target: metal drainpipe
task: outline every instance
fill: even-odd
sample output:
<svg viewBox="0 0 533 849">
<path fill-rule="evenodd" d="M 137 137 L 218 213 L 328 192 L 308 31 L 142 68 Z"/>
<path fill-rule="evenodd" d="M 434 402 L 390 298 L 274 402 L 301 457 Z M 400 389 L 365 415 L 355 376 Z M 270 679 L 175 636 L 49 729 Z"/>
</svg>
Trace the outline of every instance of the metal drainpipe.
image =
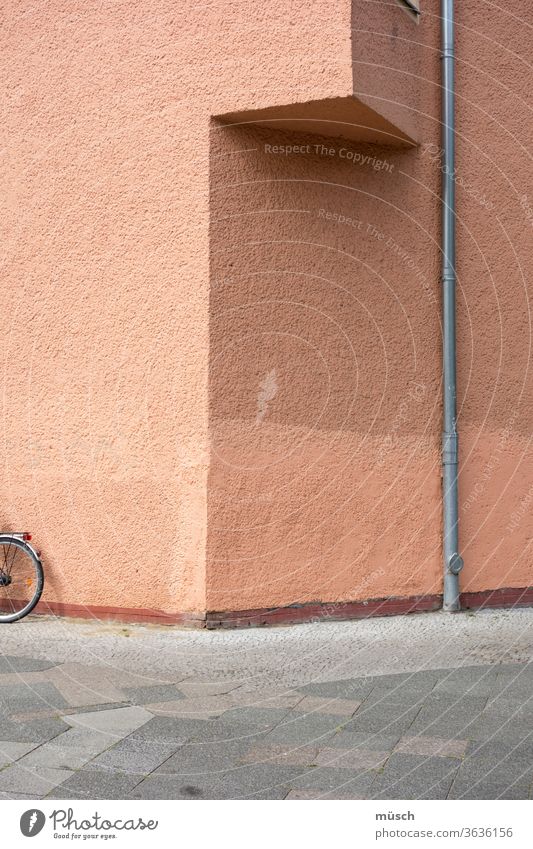
<svg viewBox="0 0 533 849">
<path fill-rule="evenodd" d="M 442 52 L 442 137 L 443 159 L 442 208 L 442 284 L 443 306 L 443 425 L 442 448 L 443 480 L 443 540 L 444 574 L 443 607 L 444 611 L 456 611 L 460 609 L 459 573 L 463 567 L 463 561 L 459 554 L 458 529 L 458 436 L 456 426 L 456 330 L 455 307 L 456 274 L 455 239 L 455 107 L 454 56 L 454 0 L 441 0 Z"/>
</svg>

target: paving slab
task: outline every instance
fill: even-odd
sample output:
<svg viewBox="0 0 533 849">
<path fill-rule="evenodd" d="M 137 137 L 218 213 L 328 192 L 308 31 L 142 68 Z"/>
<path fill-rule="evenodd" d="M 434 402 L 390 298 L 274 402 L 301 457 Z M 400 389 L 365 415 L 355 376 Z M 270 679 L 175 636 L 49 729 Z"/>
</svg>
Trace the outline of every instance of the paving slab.
<svg viewBox="0 0 533 849">
<path fill-rule="evenodd" d="M 305 746 L 295 747 L 271 744 L 266 746 L 258 745 L 248 749 L 240 759 L 240 763 L 244 764 L 249 763 L 271 763 L 286 764 L 292 766 L 311 766 L 316 765 L 316 759 L 319 749 L 315 746 Z"/>
<path fill-rule="evenodd" d="M 118 774 L 102 771 L 101 772 L 84 770 L 79 770 L 72 774 L 60 784 L 56 785 L 53 790 L 47 793 L 46 798 L 55 799 L 126 799 L 135 786 L 142 780 L 143 776 L 130 774 Z"/>
<path fill-rule="evenodd" d="M 334 699 L 315 696 L 306 696 L 293 707 L 298 712 L 309 713 L 314 712 L 322 714 L 327 714 L 346 717 L 351 717 L 357 710 L 361 703 L 360 701 L 341 698 L 334 698 Z"/>
<path fill-rule="evenodd" d="M 179 698 L 169 701 L 145 704 L 146 708 L 156 715 L 173 716 L 194 719 L 206 719 L 219 716 L 232 707 L 233 703 L 230 697 L 225 695 L 219 695 L 215 696 L 208 696 L 193 698 Z"/>
<path fill-rule="evenodd" d="M 376 776 L 376 771 L 371 769 L 363 771 L 359 770 L 355 771 L 332 767 L 316 767 L 303 773 L 290 781 L 291 791 L 297 791 L 311 793 L 318 798 L 331 798 L 335 799 L 344 798 L 361 799 L 368 798 L 372 786 Z"/>
<path fill-rule="evenodd" d="M 20 761 L 0 771 L 0 790 L 13 793 L 35 794 L 39 796 L 43 796 L 66 779 L 73 775 L 72 771 L 42 766 L 28 767 L 22 766 Z"/>
<path fill-rule="evenodd" d="M 56 662 L 37 658 L 30 656 L 0 655 L 0 674 L 8 673 L 18 673 L 33 672 L 45 670 L 52 668 L 58 664 Z"/>
<path fill-rule="evenodd" d="M 383 734 L 380 732 L 353 732 L 342 730 L 329 738 L 327 744 L 330 747 L 337 747 L 348 750 L 360 748 L 367 750 L 374 750 L 391 752 L 399 742 L 400 738 L 399 734 L 391 735 Z"/>
<path fill-rule="evenodd" d="M 152 719 L 152 714 L 143 708 L 136 706 L 89 712 L 65 716 L 65 720 L 69 725 L 83 728 L 89 730 L 102 732 L 116 738 L 120 739 L 129 734 Z"/>
<path fill-rule="evenodd" d="M 467 740 L 448 739 L 420 736 L 405 736 L 400 739 L 394 751 L 408 754 L 460 758 L 464 757 L 468 744 Z"/>
<path fill-rule="evenodd" d="M 74 770 L 81 768 L 99 754 L 107 749 L 113 742 L 114 738 L 110 738 L 109 734 L 82 728 L 70 728 L 69 730 L 48 742 L 34 749 L 19 762 L 28 767 L 49 767 Z"/>
<path fill-rule="evenodd" d="M 449 792 L 449 798 L 456 799 L 507 799 L 512 800 L 529 798 L 530 791 L 533 781 L 533 764 L 529 756 L 525 757 L 520 757 L 510 748 L 506 755 L 499 744 L 496 750 L 488 751 L 470 756 L 464 760 L 459 769 Z"/>
<path fill-rule="evenodd" d="M 180 691 L 176 685 L 172 684 L 168 685 L 158 685 L 129 688 L 123 688 L 122 691 L 126 700 L 137 705 L 145 705 L 154 703 L 183 700 L 187 697 Z"/>
<path fill-rule="evenodd" d="M 36 744 L 32 743 L 24 743 L 0 741 L 0 769 L 15 762 L 34 749 Z"/>
<path fill-rule="evenodd" d="M 220 717 L 222 722 L 227 725 L 235 725 L 242 729 L 247 728 L 253 731 L 268 731 L 279 725 L 289 714 L 289 708 L 271 708 L 249 707 L 232 708 L 224 712 Z"/>
<path fill-rule="evenodd" d="M 213 790 L 214 798 L 223 799 L 285 799 L 291 788 L 291 783 L 299 779 L 305 771 L 303 767 L 263 763 L 257 763 L 249 765 L 241 765 L 226 773 Z"/>
<path fill-rule="evenodd" d="M 185 744 L 172 754 L 155 770 L 155 774 L 177 774 L 191 779 L 196 776 L 203 776 L 208 774 L 221 776 L 228 770 L 238 765 L 243 755 L 249 748 L 249 743 L 245 740 L 217 741 L 203 743 L 193 742 Z"/>
<path fill-rule="evenodd" d="M 127 626 L 132 638 L 125 641 L 122 626 L 28 618 L 23 628 L 6 629 L 6 663 L 0 665 L 0 739 L 6 746 L 1 777 L 13 776 L 20 797 L 81 798 L 391 798 L 529 798 L 533 781 L 533 670 L 532 655 L 533 610 L 455 617 L 440 615 L 238 632 L 191 633 L 171 628 Z M 11 785 L 0 788 L 1 798 L 13 796 Z"/>
<path fill-rule="evenodd" d="M 360 748 L 344 750 L 339 748 L 328 748 L 320 748 L 315 761 L 317 766 L 326 766 L 336 768 L 349 769 L 355 771 L 365 771 L 371 769 L 377 769 L 383 766 L 391 753 L 377 750 L 367 750 Z"/>
<path fill-rule="evenodd" d="M 181 744 L 186 742 L 194 736 L 200 734 L 207 729 L 212 727 L 212 721 L 208 720 L 196 719 L 176 718 L 164 716 L 151 716 L 151 714 L 149 719 L 132 732 L 131 736 L 137 739 L 144 739 L 164 743 L 168 742 L 175 743 L 176 747 Z"/>
<path fill-rule="evenodd" d="M 437 757 L 427 757 L 401 753 L 393 753 L 386 763 L 382 772 L 376 776 L 371 788 L 371 798 L 380 799 L 443 799 L 447 798 L 453 780 L 459 768 L 460 762 L 456 759 Z"/>
<path fill-rule="evenodd" d="M 277 725 L 265 735 L 262 742 L 266 745 L 274 743 L 302 745 L 320 745 L 324 746 L 328 744 L 328 740 L 344 727 L 347 718 L 342 716 L 323 714 L 312 712 L 306 714 L 290 713 L 282 722 Z"/>
<path fill-rule="evenodd" d="M 152 774 L 139 783 L 131 790 L 125 794 L 123 798 L 142 799 L 194 800 L 215 799 L 215 790 L 220 780 L 220 776 L 195 776 L 194 781 L 183 780 L 181 776 L 175 774 L 171 775 Z"/>
<path fill-rule="evenodd" d="M 301 693 L 326 698 L 343 698 L 359 700 L 366 698 L 375 687 L 375 678 L 360 678 L 358 679 L 352 679 L 333 681 L 311 682 L 298 688 Z"/>
<path fill-rule="evenodd" d="M 367 732 L 379 732 L 387 736 L 402 735 L 407 733 L 415 721 L 421 709 L 420 707 L 406 707 L 402 705 L 393 704 L 380 701 L 372 704 L 363 703 L 354 717 L 344 727 L 344 731 Z"/>
<path fill-rule="evenodd" d="M 144 740 L 128 736 L 85 764 L 85 769 L 92 771 L 128 773 L 146 775 L 157 769 L 162 764 L 167 761 L 176 750 L 176 744 L 171 742 L 164 743 L 151 740 Z"/>
<path fill-rule="evenodd" d="M 31 743 L 40 744 L 49 740 L 68 730 L 69 725 L 60 718 L 56 717 L 45 717 L 37 720 L 21 721 L 16 721 L 0 717 L 0 740 L 4 740 L 12 742 Z"/>
<path fill-rule="evenodd" d="M 67 704 L 73 707 L 89 707 L 95 704 L 122 702 L 126 700 L 124 695 L 113 679 L 113 671 L 103 668 L 76 663 L 64 663 L 48 673 L 56 688 L 60 691 Z"/>
<path fill-rule="evenodd" d="M 474 697 L 461 694 L 438 693 L 432 692 L 425 700 L 409 732 L 409 736 L 421 736 L 464 739 L 469 739 L 472 735 L 474 725 L 479 722 L 484 712 L 487 701 L 486 697 Z"/>
<path fill-rule="evenodd" d="M 5 716 L 35 711 L 38 712 L 46 710 L 58 710 L 69 706 L 57 688 L 50 681 L 42 682 L 18 683 L 0 689 L 0 713 Z"/>
</svg>

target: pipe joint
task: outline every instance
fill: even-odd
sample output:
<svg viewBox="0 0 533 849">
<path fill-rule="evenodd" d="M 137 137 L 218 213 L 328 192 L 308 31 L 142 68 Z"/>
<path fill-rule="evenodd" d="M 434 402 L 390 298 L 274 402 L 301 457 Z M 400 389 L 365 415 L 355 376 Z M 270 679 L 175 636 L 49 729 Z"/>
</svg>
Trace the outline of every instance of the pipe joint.
<svg viewBox="0 0 533 849">
<path fill-rule="evenodd" d="M 442 435 L 442 465 L 453 465 L 457 466 L 458 462 L 458 436 L 457 432 L 448 433 L 444 432 Z"/>
</svg>

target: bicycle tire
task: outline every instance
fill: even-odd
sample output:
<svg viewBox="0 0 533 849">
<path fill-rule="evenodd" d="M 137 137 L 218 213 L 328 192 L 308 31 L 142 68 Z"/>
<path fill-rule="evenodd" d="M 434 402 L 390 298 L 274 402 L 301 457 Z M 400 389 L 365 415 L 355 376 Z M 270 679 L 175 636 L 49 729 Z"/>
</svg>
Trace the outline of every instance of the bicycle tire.
<svg viewBox="0 0 533 849">
<path fill-rule="evenodd" d="M 32 596 L 26 604 L 19 610 L 10 611 L 2 608 L 9 605 L 9 601 L 7 601 L 3 592 L 3 586 L 0 585 L 0 623 L 9 623 L 17 621 L 29 614 L 35 607 L 39 601 L 43 591 L 44 583 L 44 572 L 40 558 L 36 551 L 29 544 L 23 540 L 10 534 L 0 534 L 0 573 L 5 569 L 6 559 L 5 549 L 7 545 L 7 557 L 12 548 L 20 551 L 29 558 L 33 566 L 33 571 L 35 575 L 35 587 L 32 586 Z M 3 561 L 4 567 L 1 566 Z"/>
</svg>

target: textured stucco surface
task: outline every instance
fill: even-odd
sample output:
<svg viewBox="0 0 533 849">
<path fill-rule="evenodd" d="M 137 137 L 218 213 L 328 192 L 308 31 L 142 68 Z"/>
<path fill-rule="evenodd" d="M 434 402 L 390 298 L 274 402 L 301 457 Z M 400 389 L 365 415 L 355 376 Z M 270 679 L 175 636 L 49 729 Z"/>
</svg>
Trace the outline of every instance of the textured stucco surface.
<svg viewBox="0 0 533 849">
<path fill-rule="evenodd" d="M 204 108 L 198 106 L 185 75 L 191 71 L 183 60 L 183 36 L 170 3 L 19 3 L 5 2 L 2 30 L 2 186 L 3 283 L 2 287 L 3 467 L 0 521 L 4 528 L 30 527 L 43 553 L 46 569 L 46 598 L 69 602 L 193 610 L 204 607 L 206 428 L 208 139 Z"/>
<path fill-rule="evenodd" d="M 439 169 L 434 150 L 439 144 L 439 42 L 436 0 L 426 0 L 420 25 L 396 3 L 312 0 L 263 4 L 246 0 L 177 9 L 172 1 L 91 4 L 6 0 L 1 6 L 2 121 L 0 223 L 2 246 L 2 492 L 0 520 L 4 529 L 31 527 L 46 562 L 46 598 L 67 603 L 193 611 L 440 591 L 440 478 Z M 461 535 L 466 565 L 462 583 L 469 590 L 533 584 L 530 544 L 532 402 L 529 299 L 533 194 L 530 163 L 531 19 L 518 0 L 501 9 L 480 0 L 457 7 L 458 160 L 459 392 Z M 333 154 L 266 155 L 264 144 L 316 144 L 322 139 L 290 130 L 223 126 L 211 116 L 248 115 L 263 109 L 353 96 L 422 146 L 416 151 L 401 152 L 328 138 Z M 343 145 L 367 159 L 350 162 L 339 153 Z M 363 230 L 338 219 L 362 220 Z M 389 165 L 377 171 L 372 156 Z"/>
<path fill-rule="evenodd" d="M 355 3 L 353 17 L 354 93 L 421 140 L 419 150 L 403 153 L 359 144 L 335 139 L 285 132 L 273 122 L 269 130 L 214 125 L 212 135 L 212 261 L 210 411 L 214 447 L 209 479 L 207 597 L 208 609 L 257 607 L 315 600 L 340 600 L 441 591 L 440 429 L 439 164 L 437 153 L 440 144 L 438 3 L 426 3 L 419 27 L 407 17 L 362 19 Z M 456 182 L 458 210 L 458 340 L 461 542 L 466 564 L 461 583 L 465 591 L 531 585 L 533 576 L 530 530 L 532 496 L 529 275 L 532 228 L 524 198 L 531 189 L 525 80 L 532 80 L 525 62 L 530 28 L 519 7 L 486 16 L 484 2 L 457 11 L 458 144 Z M 375 170 L 370 155 L 386 163 Z M 360 155 L 348 161 L 346 148 Z"/>
<path fill-rule="evenodd" d="M 420 155 L 264 130 L 246 132 L 213 127 L 213 193 L 210 392 L 213 451 L 209 482 L 208 566 L 207 583 L 209 609 L 255 607 L 321 598 L 338 600 L 438 592 L 440 577 L 439 451 L 439 323 L 435 234 L 438 223 L 436 206 L 413 179 Z M 425 279 L 414 280 L 407 260 L 399 261 L 399 249 L 426 271 Z M 275 144 L 296 145 L 303 151 L 287 156 L 270 152 Z M 348 151 L 386 165 L 379 169 L 347 159 Z M 234 147 L 248 153 L 224 157 Z M 424 205 L 424 215 L 412 215 Z"/>
</svg>

